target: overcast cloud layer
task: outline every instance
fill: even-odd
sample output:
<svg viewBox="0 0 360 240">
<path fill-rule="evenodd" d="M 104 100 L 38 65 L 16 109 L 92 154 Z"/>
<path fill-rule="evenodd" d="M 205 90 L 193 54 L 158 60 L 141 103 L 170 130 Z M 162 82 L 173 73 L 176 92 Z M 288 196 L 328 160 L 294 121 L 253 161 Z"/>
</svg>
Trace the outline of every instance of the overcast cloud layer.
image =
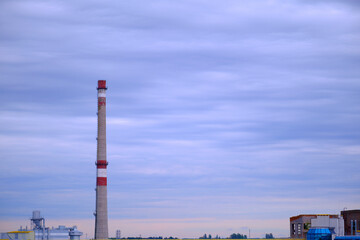
<svg viewBox="0 0 360 240">
<path fill-rule="evenodd" d="M 98 78 L 108 81 L 108 176 L 110 236 L 115 235 L 115 229 L 121 229 L 124 236 L 175 235 L 179 237 L 200 237 L 204 232 L 225 237 L 234 232 L 248 233 L 250 227 L 254 237 L 261 237 L 267 232 L 273 232 L 275 236 L 289 236 L 288 217 L 308 213 L 337 213 L 344 208 L 360 208 L 360 128 L 360 27 L 359 0 L 323 1 L 237 1 L 233 0 L 131 1 L 18 1 L 2 0 L 0 4 L 0 100 L 0 145 L 2 170 L 0 189 L 0 231 L 9 231 L 20 225 L 27 225 L 32 210 L 39 209 L 52 224 L 76 224 L 91 238 L 93 234 L 93 213 L 95 206 L 96 114 L 97 106 L 96 86 Z"/>
</svg>

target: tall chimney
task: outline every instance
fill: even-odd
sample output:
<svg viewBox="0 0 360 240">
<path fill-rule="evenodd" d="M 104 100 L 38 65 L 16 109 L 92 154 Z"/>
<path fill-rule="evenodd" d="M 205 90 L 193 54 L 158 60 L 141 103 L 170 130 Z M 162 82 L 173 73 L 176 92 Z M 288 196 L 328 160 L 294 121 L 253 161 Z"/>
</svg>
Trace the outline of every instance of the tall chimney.
<svg viewBox="0 0 360 240">
<path fill-rule="evenodd" d="M 108 163 L 106 157 L 106 91 L 107 89 L 106 84 L 106 80 L 99 80 L 97 89 L 98 91 L 98 121 L 97 144 L 97 159 L 96 163 L 97 169 L 96 194 L 96 201 L 95 224 L 95 239 L 108 239 L 108 222 L 107 199 L 107 167 Z"/>
</svg>

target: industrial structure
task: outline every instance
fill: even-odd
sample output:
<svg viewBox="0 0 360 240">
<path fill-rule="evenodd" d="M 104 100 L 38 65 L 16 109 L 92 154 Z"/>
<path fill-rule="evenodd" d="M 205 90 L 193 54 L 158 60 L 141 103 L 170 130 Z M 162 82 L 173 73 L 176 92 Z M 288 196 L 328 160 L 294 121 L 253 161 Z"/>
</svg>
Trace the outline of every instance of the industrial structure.
<svg viewBox="0 0 360 240">
<path fill-rule="evenodd" d="M 306 238 L 309 240 L 314 240 L 319 237 L 319 238 L 324 239 L 323 234 L 328 231 L 323 230 L 327 229 L 330 231 L 332 239 L 351 240 L 357 239 L 360 240 L 360 209 L 349 210 L 341 211 L 341 215 L 319 214 L 310 214 L 301 215 L 290 217 L 290 238 Z M 312 235 L 307 236 L 310 232 Z"/>
<path fill-rule="evenodd" d="M 327 228 L 312 228 L 307 232 L 307 236 L 306 240 L 332 240 L 332 235 L 331 231 Z"/>
<path fill-rule="evenodd" d="M 307 238 L 308 231 L 312 228 L 320 228 L 329 229 L 332 235 L 333 240 L 337 236 L 344 236 L 344 220 L 341 216 L 337 215 L 323 214 L 305 214 L 303 215 L 294 216 L 290 218 L 290 238 Z"/>
<path fill-rule="evenodd" d="M 347 210 L 341 211 L 341 215 L 343 216 L 345 224 L 345 235 L 360 235 L 360 209 L 356 209 L 358 210 Z"/>
<path fill-rule="evenodd" d="M 97 111 L 98 119 L 97 144 L 97 159 L 96 163 L 97 169 L 96 192 L 96 210 L 94 214 L 95 216 L 95 239 L 108 239 L 108 220 L 107 197 L 107 166 L 108 164 L 106 156 L 106 91 L 107 89 L 106 84 L 106 80 L 99 80 L 97 89 L 98 93 L 98 113 Z"/>
<path fill-rule="evenodd" d="M 337 236 L 344 236 L 344 221 L 341 215 L 336 218 L 330 218 L 329 214 L 324 216 L 320 215 L 321 216 L 317 216 L 317 218 L 311 219 L 311 227 L 309 231 L 314 228 L 321 229 L 328 229 L 331 233 L 332 239 L 333 239 Z"/>
<path fill-rule="evenodd" d="M 36 210 L 37 211 L 33 211 L 31 220 L 31 226 L 29 230 L 26 226 L 25 230 L 21 227 L 18 231 L 13 231 L 0 234 L 0 239 L 19 240 L 64 240 L 68 239 L 73 240 L 80 240 L 80 237 L 83 233 L 78 230 L 76 226 L 70 227 L 66 227 L 61 225 L 56 228 L 53 227 L 51 228 L 45 226 L 45 218 L 40 216 L 40 211 Z"/>
</svg>

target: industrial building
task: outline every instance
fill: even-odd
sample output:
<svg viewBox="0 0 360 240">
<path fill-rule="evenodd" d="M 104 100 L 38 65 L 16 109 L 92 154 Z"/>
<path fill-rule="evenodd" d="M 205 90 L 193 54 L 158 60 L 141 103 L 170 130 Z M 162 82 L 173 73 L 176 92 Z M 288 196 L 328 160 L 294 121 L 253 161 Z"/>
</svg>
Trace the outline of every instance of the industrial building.
<svg viewBox="0 0 360 240">
<path fill-rule="evenodd" d="M 334 238 L 336 236 L 344 236 L 344 221 L 342 217 L 338 215 L 322 214 L 306 214 L 302 215 L 294 216 L 290 218 L 290 238 L 306 238 L 308 231 L 312 228 L 326 228 L 330 230 Z"/>
<path fill-rule="evenodd" d="M 73 240 L 80 240 L 80 237 L 83 233 L 78 230 L 76 226 L 70 227 L 66 227 L 61 225 L 56 228 L 52 227 L 50 228 L 45 226 L 45 218 L 41 217 L 40 211 L 33 211 L 32 218 L 30 219 L 31 223 L 30 229 L 27 228 L 23 229 L 22 227 L 17 231 L 13 231 L 0 234 L 0 239 L 19 240 L 64 240 L 68 239 Z"/>
<path fill-rule="evenodd" d="M 330 228 L 312 228 L 308 231 L 306 240 L 348 240 L 360 240 L 360 235 L 356 236 L 355 235 L 341 236 L 336 236 L 334 239 L 334 236 L 330 230 L 328 229 Z"/>
<path fill-rule="evenodd" d="M 347 210 L 341 211 L 341 215 L 343 216 L 345 228 L 345 235 L 360 235 L 360 210 L 358 209 L 356 210 Z"/>
<path fill-rule="evenodd" d="M 317 218 L 311 219 L 311 230 L 312 228 L 325 229 L 329 229 L 331 233 L 333 239 L 337 236 L 344 236 L 344 221 L 341 215 L 337 218 L 331 218 L 328 216 L 317 216 Z"/>
</svg>

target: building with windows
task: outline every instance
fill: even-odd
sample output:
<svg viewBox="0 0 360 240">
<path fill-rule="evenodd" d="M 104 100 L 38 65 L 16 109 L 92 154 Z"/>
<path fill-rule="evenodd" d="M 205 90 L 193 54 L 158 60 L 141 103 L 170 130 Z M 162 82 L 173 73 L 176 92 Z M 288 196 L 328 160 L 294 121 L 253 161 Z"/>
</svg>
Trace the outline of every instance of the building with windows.
<svg viewBox="0 0 360 240">
<path fill-rule="evenodd" d="M 356 210 L 347 210 L 341 211 L 341 215 L 342 215 L 344 219 L 345 231 L 345 235 L 360 235 L 360 210 L 358 209 Z"/>
<path fill-rule="evenodd" d="M 334 236 L 344 236 L 344 222 L 341 216 L 337 215 L 323 214 L 305 214 L 303 215 L 294 216 L 290 218 L 290 238 L 306 238 L 308 232 L 310 228 L 327 228 L 331 231 Z"/>
</svg>

